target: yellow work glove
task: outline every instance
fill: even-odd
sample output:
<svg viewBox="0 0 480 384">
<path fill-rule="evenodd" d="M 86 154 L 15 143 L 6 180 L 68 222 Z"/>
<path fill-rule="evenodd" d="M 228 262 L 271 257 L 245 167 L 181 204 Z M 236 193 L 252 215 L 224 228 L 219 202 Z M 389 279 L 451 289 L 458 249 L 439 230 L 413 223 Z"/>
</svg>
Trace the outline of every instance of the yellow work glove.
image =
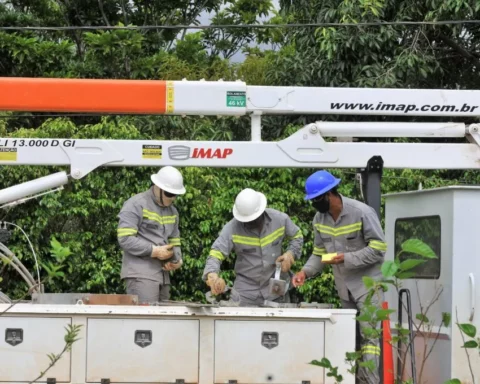
<svg viewBox="0 0 480 384">
<path fill-rule="evenodd" d="M 294 263 L 294 257 L 292 252 L 291 251 L 287 251 L 282 255 L 277 258 L 276 261 L 281 263 L 281 271 L 285 273 L 289 271 Z"/>
<path fill-rule="evenodd" d="M 217 273 L 209 273 L 207 277 L 207 285 L 210 286 L 213 295 L 217 295 L 222 294 L 226 286 L 224 279 L 218 276 Z"/>
<path fill-rule="evenodd" d="M 155 246 L 153 247 L 151 256 L 152 258 L 156 258 L 160 260 L 166 260 L 172 257 L 173 255 L 173 250 L 170 249 L 175 245 L 169 244 L 161 246 Z"/>
<path fill-rule="evenodd" d="M 177 263 L 169 262 L 167 262 L 163 268 L 166 271 L 174 271 L 178 269 L 183 265 L 183 261 L 181 260 L 180 259 Z"/>
</svg>

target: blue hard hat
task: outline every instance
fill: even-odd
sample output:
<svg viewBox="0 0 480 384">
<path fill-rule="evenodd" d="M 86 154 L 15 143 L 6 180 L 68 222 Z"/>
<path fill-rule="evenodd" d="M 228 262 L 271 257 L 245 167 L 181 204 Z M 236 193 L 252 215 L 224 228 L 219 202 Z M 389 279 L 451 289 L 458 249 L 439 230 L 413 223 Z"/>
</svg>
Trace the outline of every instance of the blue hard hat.
<svg viewBox="0 0 480 384">
<path fill-rule="evenodd" d="M 307 178 L 305 188 L 306 193 L 305 200 L 310 200 L 323 194 L 329 191 L 339 184 L 341 180 L 335 177 L 327 171 L 322 170 L 314 173 Z"/>
</svg>

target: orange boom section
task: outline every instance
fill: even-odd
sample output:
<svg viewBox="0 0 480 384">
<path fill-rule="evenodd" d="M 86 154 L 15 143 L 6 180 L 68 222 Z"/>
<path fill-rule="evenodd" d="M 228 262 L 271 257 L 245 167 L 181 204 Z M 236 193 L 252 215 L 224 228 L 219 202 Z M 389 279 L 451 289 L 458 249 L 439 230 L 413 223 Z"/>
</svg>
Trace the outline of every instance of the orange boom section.
<svg viewBox="0 0 480 384">
<path fill-rule="evenodd" d="M 5 78 L 0 78 L 0 110 L 9 111 L 65 112 L 106 113 L 160 114 L 166 113 L 166 96 L 167 82 L 159 80 L 122 80 L 76 79 L 30 78 Z"/>
</svg>

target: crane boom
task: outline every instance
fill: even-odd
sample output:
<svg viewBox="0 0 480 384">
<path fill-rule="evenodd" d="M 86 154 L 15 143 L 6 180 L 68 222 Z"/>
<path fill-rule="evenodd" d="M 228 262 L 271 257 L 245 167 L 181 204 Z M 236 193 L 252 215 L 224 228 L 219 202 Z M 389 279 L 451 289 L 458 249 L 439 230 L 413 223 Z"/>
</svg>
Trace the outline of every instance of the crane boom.
<svg viewBox="0 0 480 384">
<path fill-rule="evenodd" d="M 374 156 L 381 156 L 384 168 L 447 169 L 480 169 L 480 126 L 476 124 L 445 123 L 345 122 L 334 123 L 318 122 L 308 124 L 288 138 L 277 142 L 265 142 L 261 140 L 261 115 L 266 114 L 328 114 L 462 116 L 477 116 L 479 112 L 480 91 L 338 88 L 248 86 L 242 81 L 158 81 L 59 79 L 0 78 L 0 109 L 14 111 L 126 113 L 141 114 L 200 115 L 250 115 L 252 120 L 252 141 L 233 141 L 93 140 L 68 139 L 0 138 L 0 165 L 55 165 L 71 167 L 71 177 L 79 179 L 100 166 L 149 166 L 266 167 L 362 168 Z M 463 137 L 470 141 L 463 143 L 405 143 L 352 141 L 357 137 Z M 348 137 L 347 141 L 326 141 L 326 137 Z"/>
<path fill-rule="evenodd" d="M 18 139 L 6 138 L 0 139 L 0 165 L 70 165 L 72 178 L 80 179 L 99 166 L 162 166 L 166 165 L 212 167 L 297 167 L 362 168 L 372 156 L 382 156 L 385 168 L 439 169 L 480 169 L 480 147 L 477 143 L 465 144 L 358 142 L 326 142 L 322 135 L 323 123 L 319 122 L 307 125 L 286 139 L 278 142 L 264 142 L 246 141 L 242 142 L 218 141 L 172 141 L 150 140 L 97 140 L 63 139 Z M 478 139 L 478 126 L 474 125 L 465 128 L 458 124 L 431 123 L 429 131 L 419 123 L 413 124 L 407 136 L 422 136 L 458 137 L 460 132 L 466 129 L 473 132 L 471 137 Z M 334 135 L 343 136 L 353 134 L 354 130 L 345 128 L 341 123 L 327 123 L 325 130 L 328 136 Z M 394 132 L 390 135 L 387 131 L 389 123 L 371 123 L 373 133 L 385 136 L 399 135 L 402 131 Z M 354 127 L 353 123 L 348 123 L 346 127 Z M 364 129 L 362 134 L 367 135 L 368 130 Z M 336 134 L 334 126 L 339 128 Z M 419 132 L 415 135 L 415 126 Z"/>
<path fill-rule="evenodd" d="M 480 91 L 476 90 L 340 88 L 283 86 L 250 86 L 241 81 L 186 81 L 77 79 L 23 78 L 0 78 L 0 110 L 17 111 L 122 113 L 143 114 L 200 115 L 290 114 L 339 114 L 401 116 L 480 116 Z"/>
</svg>

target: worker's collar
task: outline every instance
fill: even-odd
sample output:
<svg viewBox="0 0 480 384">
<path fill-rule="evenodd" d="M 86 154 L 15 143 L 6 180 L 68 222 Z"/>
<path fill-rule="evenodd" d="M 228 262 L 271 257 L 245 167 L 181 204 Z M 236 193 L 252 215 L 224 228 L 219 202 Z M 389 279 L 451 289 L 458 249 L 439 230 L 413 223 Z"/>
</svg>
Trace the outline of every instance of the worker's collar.
<svg viewBox="0 0 480 384">
<path fill-rule="evenodd" d="M 154 190 L 155 186 L 153 184 L 150 188 L 150 195 L 155 205 L 156 205 L 161 208 L 167 208 L 164 206 L 160 205 L 158 201 L 156 196 L 155 195 Z"/>
<path fill-rule="evenodd" d="M 346 209 L 345 201 L 345 197 L 343 195 L 339 194 L 340 200 L 341 198 L 342 206 L 342 210 L 340 211 L 339 218 L 343 217 L 344 216 L 349 214 L 348 209 Z"/>
<path fill-rule="evenodd" d="M 271 216 L 268 214 L 266 210 L 265 210 L 263 214 L 264 215 L 264 219 L 262 228 L 260 228 L 260 231 L 263 231 L 265 227 L 265 226 L 270 224 L 272 220 Z M 242 223 L 244 229 L 249 230 L 251 231 L 252 229 L 247 226 L 247 223 Z"/>
</svg>

